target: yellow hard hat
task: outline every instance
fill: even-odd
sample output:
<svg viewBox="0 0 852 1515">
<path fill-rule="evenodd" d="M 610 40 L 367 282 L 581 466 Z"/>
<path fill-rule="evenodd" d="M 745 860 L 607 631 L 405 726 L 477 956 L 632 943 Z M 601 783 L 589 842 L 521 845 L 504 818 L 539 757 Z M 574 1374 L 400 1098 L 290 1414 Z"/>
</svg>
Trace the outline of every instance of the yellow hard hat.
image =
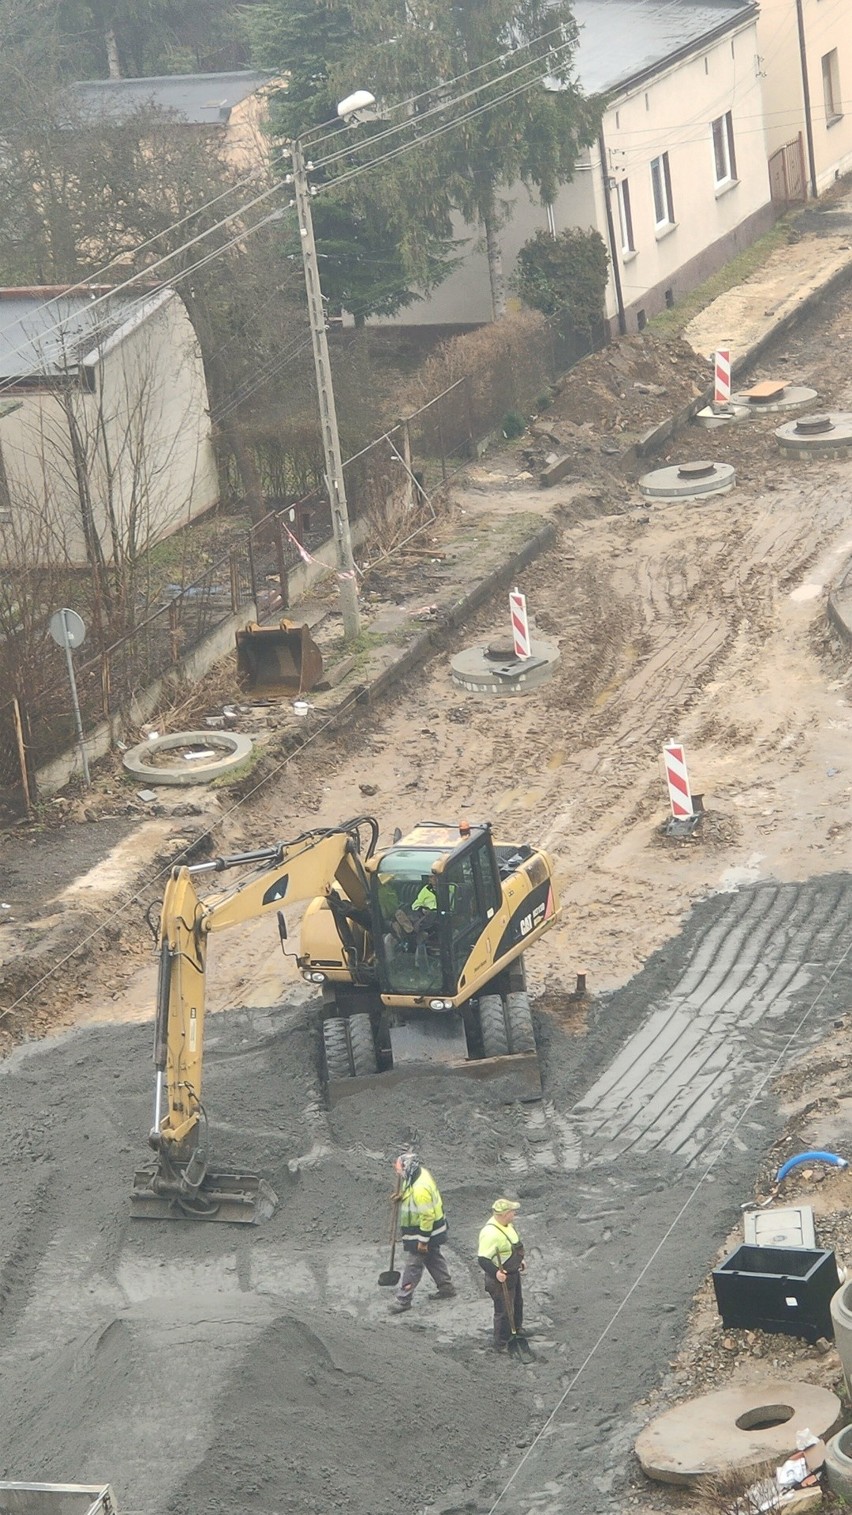
<svg viewBox="0 0 852 1515">
<path fill-rule="evenodd" d="M 501 1214 L 518 1211 L 520 1207 L 519 1201 L 505 1197 L 501 1197 L 494 1201 L 492 1207 L 492 1213 L 497 1214 Z"/>
</svg>

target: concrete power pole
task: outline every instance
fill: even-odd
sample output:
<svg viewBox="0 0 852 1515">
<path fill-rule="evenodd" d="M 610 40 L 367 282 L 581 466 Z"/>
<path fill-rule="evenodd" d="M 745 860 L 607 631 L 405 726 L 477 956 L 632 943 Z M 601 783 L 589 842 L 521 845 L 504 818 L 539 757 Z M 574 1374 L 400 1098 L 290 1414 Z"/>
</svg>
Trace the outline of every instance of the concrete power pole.
<svg viewBox="0 0 852 1515">
<path fill-rule="evenodd" d="M 344 637 L 347 641 L 356 638 L 360 629 L 360 611 L 342 464 L 325 318 L 312 220 L 311 199 L 302 144 L 297 140 L 292 143 L 293 176 L 315 366 L 326 475 L 337 554 L 339 595 L 343 620 Z"/>
</svg>

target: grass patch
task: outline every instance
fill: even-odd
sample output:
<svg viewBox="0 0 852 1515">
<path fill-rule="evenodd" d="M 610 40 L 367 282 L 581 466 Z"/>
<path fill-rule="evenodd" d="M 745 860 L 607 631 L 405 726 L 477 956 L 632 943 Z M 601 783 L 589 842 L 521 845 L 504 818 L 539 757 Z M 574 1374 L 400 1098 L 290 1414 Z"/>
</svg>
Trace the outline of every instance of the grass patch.
<svg viewBox="0 0 852 1515">
<path fill-rule="evenodd" d="M 716 298 L 744 281 L 767 262 L 773 252 L 787 243 L 792 222 L 790 217 L 783 217 L 752 245 L 723 266 L 717 273 L 689 293 L 673 308 L 662 312 L 649 320 L 647 330 L 660 337 L 673 337 L 681 335 L 687 324 Z"/>
</svg>

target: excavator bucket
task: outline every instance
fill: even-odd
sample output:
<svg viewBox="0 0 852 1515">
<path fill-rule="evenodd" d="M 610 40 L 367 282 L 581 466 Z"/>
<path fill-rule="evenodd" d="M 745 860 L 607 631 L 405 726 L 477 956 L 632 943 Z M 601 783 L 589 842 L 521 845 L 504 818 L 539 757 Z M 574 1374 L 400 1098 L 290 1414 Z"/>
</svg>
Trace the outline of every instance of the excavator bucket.
<svg viewBox="0 0 852 1515">
<path fill-rule="evenodd" d="M 319 682 L 323 672 L 323 661 L 321 652 L 311 635 L 309 627 L 282 620 L 278 626 L 261 626 L 252 622 L 236 633 L 238 675 L 244 688 L 258 694 L 295 696 L 310 691 Z"/>
<path fill-rule="evenodd" d="M 277 1196 L 267 1183 L 256 1175 L 224 1171 L 206 1173 L 200 1184 L 187 1180 L 187 1165 L 171 1164 L 167 1173 L 157 1168 L 136 1170 L 131 1197 L 131 1214 L 135 1218 L 175 1220 L 196 1220 L 225 1223 L 256 1224 L 271 1217 L 277 1205 Z"/>
</svg>

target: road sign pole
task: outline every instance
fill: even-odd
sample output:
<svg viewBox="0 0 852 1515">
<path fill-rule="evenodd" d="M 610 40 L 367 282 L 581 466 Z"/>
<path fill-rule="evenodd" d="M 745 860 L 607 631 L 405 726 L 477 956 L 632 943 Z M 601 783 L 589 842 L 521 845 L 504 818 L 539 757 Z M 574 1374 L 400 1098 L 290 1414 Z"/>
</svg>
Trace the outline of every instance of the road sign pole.
<svg viewBox="0 0 852 1515">
<path fill-rule="evenodd" d="M 84 781 L 87 787 L 91 787 L 91 782 L 85 745 L 84 736 L 71 650 L 71 635 L 68 620 L 68 612 L 63 609 L 60 613 L 62 619 L 63 639 L 69 679 L 76 730 L 80 753 Z"/>
</svg>

